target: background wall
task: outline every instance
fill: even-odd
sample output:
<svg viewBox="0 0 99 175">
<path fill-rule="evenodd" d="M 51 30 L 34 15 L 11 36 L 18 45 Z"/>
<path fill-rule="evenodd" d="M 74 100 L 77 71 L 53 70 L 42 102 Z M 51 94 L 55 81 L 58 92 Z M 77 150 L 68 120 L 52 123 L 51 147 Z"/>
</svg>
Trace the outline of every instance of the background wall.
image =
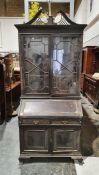
<svg viewBox="0 0 99 175">
<path fill-rule="evenodd" d="M 17 30 L 14 26 L 14 24 L 19 24 L 23 23 L 23 18 L 21 17 L 17 18 L 19 17 L 12 17 L 14 18 L 8 17 L 0 17 L 0 52 L 17 52 L 19 51 L 18 46 L 18 34 Z"/>
<path fill-rule="evenodd" d="M 87 17 L 86 19 L 87 13 L 87 0 L 82 0 L 81 3 L 80 3 L 78 8 L 75 14 L 74 20 L 78 23 L 84 24 L 85 23 L 86 25 L 87 21 Z M 89 0 L 89 1 L 90 1 L 91 0 Z"/>
<path fill-rule="evenodd" d="M 23 23 L 23 16 L 22 18 L 24 11 L 24 0 L 2 0 L 2 1 L 0 0 L 0 52 L 17 52 L 19 51 L 18 46 L 18 34 L 17 30 L 14 26 L 14 24 L 19 24 Z M 64 2 L 69 2 L 69 0 L 57 0 L 55 1 L 57 2 L 62 2 L 62 3 L 56 3 L 53 4 L 52 7 L 52 13 L 56 15 L 56 12 L 60 10 L 58 9 L 62 9 L 65 12 L 69 13 L 70 4 L 68 3 L 63 3 Z M 48 10 L 48 3 L 44 4 L 43 2 L 43 6 L 46 5 Z M 47 2 L 47 0 L 44 1 Z M 55 0 L 52 1 L 54 2 Z"/>
<path fill-rule="evenodd" d="M 87 24 L 87 26 L 85 30 L 84 31 L 83 46 L 99 46 L 99 1 L 95 0 L 92 0 L 92 3 L 91 0 L 82 0 L 78 8 L 78 10 L 77 10 L 74 18 L 75 22 L 80 23 Z M 91 2 L 92 4 L 92 9 L 91 6 Z"/>
<path fill-rule="evenodd" d="M 97 15 L 99 15 L 99 0 L 93 0 L 92 6 L 92 10 L 90 12 L 90 0 L 85 1 L 87 2 L 86 7 L 87 5 L 87 24 L 88 24 L 93 20 L 94 20 Z"/>
</svg>

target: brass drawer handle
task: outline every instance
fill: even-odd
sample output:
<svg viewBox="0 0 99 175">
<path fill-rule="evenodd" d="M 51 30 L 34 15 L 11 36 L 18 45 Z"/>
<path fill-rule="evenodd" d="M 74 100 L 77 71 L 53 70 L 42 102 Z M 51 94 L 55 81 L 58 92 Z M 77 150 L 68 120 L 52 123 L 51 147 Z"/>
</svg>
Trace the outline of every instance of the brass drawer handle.
<svg viewBox="0 0 99 175">
<path fill-rule="evenodd" d="M 62 121 L 62 124 L 68 124 L 70 122 L 66 121 Z"/>
<path fill-rule="evenodd" d="M 39 124 L 39 121 L 35 120 L 33 122 L 34 126 L 35 125 Z"/>
</svg>

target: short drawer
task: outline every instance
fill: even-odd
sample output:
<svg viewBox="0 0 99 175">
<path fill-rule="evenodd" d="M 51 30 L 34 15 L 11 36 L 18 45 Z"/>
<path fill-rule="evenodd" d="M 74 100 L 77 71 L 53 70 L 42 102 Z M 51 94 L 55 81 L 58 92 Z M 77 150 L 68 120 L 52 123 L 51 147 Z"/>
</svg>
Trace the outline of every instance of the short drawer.
<svg viewBox="0 0 99 175">
<path fill-rule="evenodd" d="M 81 120 L 53 120 L 52 123 L 52 125 L 81 125 Z"/>
<path fill-rule="evenodd" d="M 29 118 L 24 119 L 20 118 L 22 119 L 19 119 L 19 125 L 46 125 L 50 124 L 50 121 L 46 119 L 27 119 Z"/>
</svg>

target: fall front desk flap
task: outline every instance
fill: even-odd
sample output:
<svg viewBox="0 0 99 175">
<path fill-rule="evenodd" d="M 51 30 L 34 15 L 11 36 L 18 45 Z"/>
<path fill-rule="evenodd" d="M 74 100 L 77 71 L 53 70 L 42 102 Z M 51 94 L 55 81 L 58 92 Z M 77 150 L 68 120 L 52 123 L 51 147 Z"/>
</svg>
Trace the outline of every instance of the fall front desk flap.
<svg viewBox="0 0 99 175">
<path fill-rule="evenodd" d="M 40 118 L 44 117 L 44 118 L 49 116 L 50 117 L 54 118 L 59 117 L 61 118 L 67 116 L 65 117 L 81 118 L 83 116 L 82 111 L 81 101 L 79 100 L 58 100 L 46 99 L 48 100 L 43 99 L 37 100 L 39 99 L 22 99 L 20 103 L 19 116 L 23 117 L 27 117 L 27 116 L 35 118 L 39 117 Z"/>
</svg>

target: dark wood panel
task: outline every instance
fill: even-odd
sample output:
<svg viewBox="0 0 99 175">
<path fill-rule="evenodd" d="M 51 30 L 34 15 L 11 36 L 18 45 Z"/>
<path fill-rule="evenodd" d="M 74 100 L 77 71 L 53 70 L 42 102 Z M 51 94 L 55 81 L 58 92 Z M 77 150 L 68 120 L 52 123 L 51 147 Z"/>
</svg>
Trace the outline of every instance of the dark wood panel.
<svg viewBox="0 0 99 175">
<path fill-rule="evenodd" d="M 68 152 L 78 150 L 79 152 L 79 148 L 80 146 L 78 140 L 79 142 L 79 134 L 80 130 L 77 130 L 77 128 L 74 129 L 70 127 L 71 128 L 66 129 L 68 128 L 60 129 L 54 129 L 53 136 L 54 134 L 53 139 L 53 143 L 54 143 L 53 147 L 53 151 L 56 152 L 61 152 L 59 153 L 64 152 Z"/>
<path fill-rule="evenodd" d="M 23 126 L 20 124 L 20 150 L 22 154 L 26 154 L 31 155 L 31 152 L 35 157 L 37 153 L 42 154 L 41 156 L 45 153 L 53 154 L 53 156 L 58 153 L 61 154 L 65 153 L 66 155 L 71 154 L 73 154 L 73 152 L 80 154 L 80 142 L 79 138 L 80 134 L 80 123 L 79 126 L 76 126 L 76 121 L 73 127 L 72 124 L 69 126 L 68 127 L 64 124 L 60 126 L 61 125 L 51 125 L 52 121 L 50 119 L 50 123 L 48 126 L 44 125 L 41 126 L 37 124 L 38 125 L 30 125 L 32 126 L 26 125 L 28 126 L 24 125 Z M 20 122 L 20 120 L 18 121 Z M 61 124 L 61 121 L 60 122 Z"/>
<path fill-rule="evenodd" d="M 82 73 L 89 74 L 91 74 L 92 70 L 91 71 L 92 67 L 92 62 L 94 54 L 93 53 L 93 47 L 87 47 L 83 49 L 83 53 L 82 62 Z"/>
<path fill-rule="evenodd" d="M 31 153 L 30 152 L 34 153 L 41 152 L 41 153 L 48 152 L 48 136 L 49 138 L 48 133 L 48 127 L 41 126 L 37 125 L 38 126 L 32 126 L 22 127 L 20 131 L 21 141 L 20 139 L 21 145 L 21 152 L 27 152 Z"/>
<path fill-rule="evenodd" d="M 86 74 L 85 77 L 85 78 L 84 82 L 85 80 L 84 85 L 84 93 L 91 102 L 94 103 L 96 98 L 97 98 L 96 95 L 97 97 L 97 92 L 99 88 L 99 80 L 97 80 L 91 77 L 93 76 L 91 75 Z"/>
</svg>

